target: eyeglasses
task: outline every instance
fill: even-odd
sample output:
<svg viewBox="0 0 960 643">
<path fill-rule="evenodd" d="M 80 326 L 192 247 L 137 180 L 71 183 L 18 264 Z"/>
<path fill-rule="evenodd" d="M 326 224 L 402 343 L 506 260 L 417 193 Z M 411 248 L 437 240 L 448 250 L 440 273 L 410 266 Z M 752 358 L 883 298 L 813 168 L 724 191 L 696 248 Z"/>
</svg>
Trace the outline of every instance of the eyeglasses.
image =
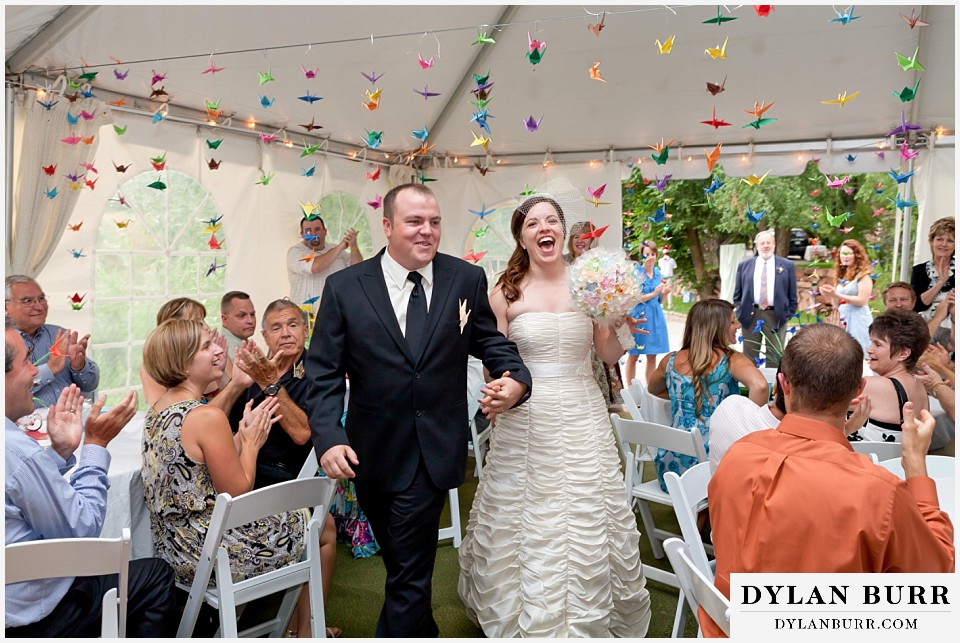
<svg viewBox="0 0 960 643">
<path fill-rule="evenodd" d="M 37 297 L 24 297 L 14 300 L 17 303 L 26 307 L 31 307 L 36 304 L 45 305 L 47 304 L 47 299 L 44 293 Z"/>
</svg>

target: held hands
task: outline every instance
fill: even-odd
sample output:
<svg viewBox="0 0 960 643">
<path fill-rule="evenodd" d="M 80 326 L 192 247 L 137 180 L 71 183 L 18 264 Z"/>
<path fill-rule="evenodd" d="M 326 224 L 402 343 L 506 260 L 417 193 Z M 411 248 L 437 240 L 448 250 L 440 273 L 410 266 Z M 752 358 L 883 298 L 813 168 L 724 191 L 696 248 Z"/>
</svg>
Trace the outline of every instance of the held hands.
<svg viewBox="0 0 960 643">
<path fill-rule="evenodd" d="M 932 438 L 935 422 L 931 414 L 927 410 L 922 410 L 918 421 L 915 415 L 913 402 L 908 402 L 903 406 L 902 441 L 902 464 L 904 469 L 905 477 L 922 476 L 927 476 L 925 460 Z"/>
<path fill-rule="evenodd" d="M 271 426 L 283 417 L 279 415 L 273 416 L 278 409 L 279 403 L 277 399 L 268 397 L 254 409 L 252 400 L 248 401 L 244 407 L 243 416 L 238 428 L 243 448 L 251 448 L 259 451 L 267 439 Z"/>
<path fill-rule="evenodd" d="M 509 371 L 505 371 L 501 377 L 488 383 L 481 391 L 485 396 L 479 400 L 481 406 L 481 410 L 488 419 L 492 419 L 494 415 L 510 409 L 519 401 L 526 391 L 526 385 L 511 378 Z"/>
</svg>

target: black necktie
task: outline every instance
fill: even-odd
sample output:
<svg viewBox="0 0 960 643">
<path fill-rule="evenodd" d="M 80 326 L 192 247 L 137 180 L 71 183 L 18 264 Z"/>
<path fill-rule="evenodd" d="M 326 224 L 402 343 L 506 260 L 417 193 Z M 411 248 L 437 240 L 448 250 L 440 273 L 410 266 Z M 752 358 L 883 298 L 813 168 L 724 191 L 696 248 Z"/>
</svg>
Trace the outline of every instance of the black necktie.
<svg viewBox="0 0 960 643">
<path fill-rule="evenodd" d="M 422 285 L 422 275 L 418 272 L 409 272 L 407 280 L 412 281 L 414 285 L 408 300 L 405 337 L 412 354 L 415 359 L 419 358 L 421 352 L 427 317 L 427 308 L 426 297 Z"/>
</svg>

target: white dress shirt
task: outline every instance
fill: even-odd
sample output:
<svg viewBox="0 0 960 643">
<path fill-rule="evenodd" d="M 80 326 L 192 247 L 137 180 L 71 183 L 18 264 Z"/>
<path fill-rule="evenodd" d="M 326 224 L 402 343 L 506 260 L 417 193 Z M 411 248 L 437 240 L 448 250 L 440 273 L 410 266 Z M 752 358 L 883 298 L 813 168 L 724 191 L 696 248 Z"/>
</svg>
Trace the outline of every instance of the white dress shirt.
<svg viewBox="0 0 960 643">
<path fill-rule="evenodd" d="M 723 400 L 716 408 L 710 418 L 709 449 L 709 458 L 711 473 L 715 472 L 724 454 L 736 441 L 752 432 L 777 428 L 780 422 L 773 414 L 767 405 L 758 406 L 746 396 L 732 395 Z"/>
<path fill-rule="evenodd" d="M 771 256 L 766 262 L 767 278 L 767 291 L 768 307 L 772 309 L 774 304 L 775 282 L 775 256 Z M 760 288 L 761 272 L 764 267 L 764 260 L 758 255 L 755 261 L 754 280 L 754 303 L 760 305 Z"/>
<path fill-rule="evenodd" d="M 402 266 L 391 257 L 389 251 L 384 251 L 381 260 L 381 265 L 389 297 L 401 330 L 405 337 L 407 309 L 409 298 L 414 286 L 413 282 L 407 279 L 407 275 L 412 272 Z M 431 302 L 433 281 L 433 268 L 432 261 L 424 267 L 416 271 L 420 273 L 423 278 L 422 283 L 428 310 Z"/>
</svg>

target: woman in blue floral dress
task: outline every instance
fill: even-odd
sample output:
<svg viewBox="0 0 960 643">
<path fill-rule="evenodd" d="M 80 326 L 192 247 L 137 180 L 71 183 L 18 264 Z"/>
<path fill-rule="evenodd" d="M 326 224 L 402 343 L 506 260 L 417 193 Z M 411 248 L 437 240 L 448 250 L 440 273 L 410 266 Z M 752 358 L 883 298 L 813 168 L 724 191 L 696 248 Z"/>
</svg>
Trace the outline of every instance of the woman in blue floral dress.
<svg viewBox="0 0 960 643">
<path fill-rule="evenodd" d="M 648 386 L 650 393 L 670 399 L 674 427 L 699 431 L 709 454 L 709 422 L 714 410 L 722 400 L 731 395 L 739 394 L 740 382 L 748 387 L 750 399 L 759 406 L 768 402 L 769 389 L 766 380 L 749 358 L 729 348 L 736 340 L 736 333 L 739 326 L 731 303 L 718 299 L 708 299 L 697 303 L 691 308 L 686 321 L 681 350 L 669 354 L 661 361 Z M 699 462 L 695 458 L 659 448 L 654 462 L 661 488 L 667 491 L 663 477 L 666 471 L 674 471 L 679 475 Z"/>
</svg>

